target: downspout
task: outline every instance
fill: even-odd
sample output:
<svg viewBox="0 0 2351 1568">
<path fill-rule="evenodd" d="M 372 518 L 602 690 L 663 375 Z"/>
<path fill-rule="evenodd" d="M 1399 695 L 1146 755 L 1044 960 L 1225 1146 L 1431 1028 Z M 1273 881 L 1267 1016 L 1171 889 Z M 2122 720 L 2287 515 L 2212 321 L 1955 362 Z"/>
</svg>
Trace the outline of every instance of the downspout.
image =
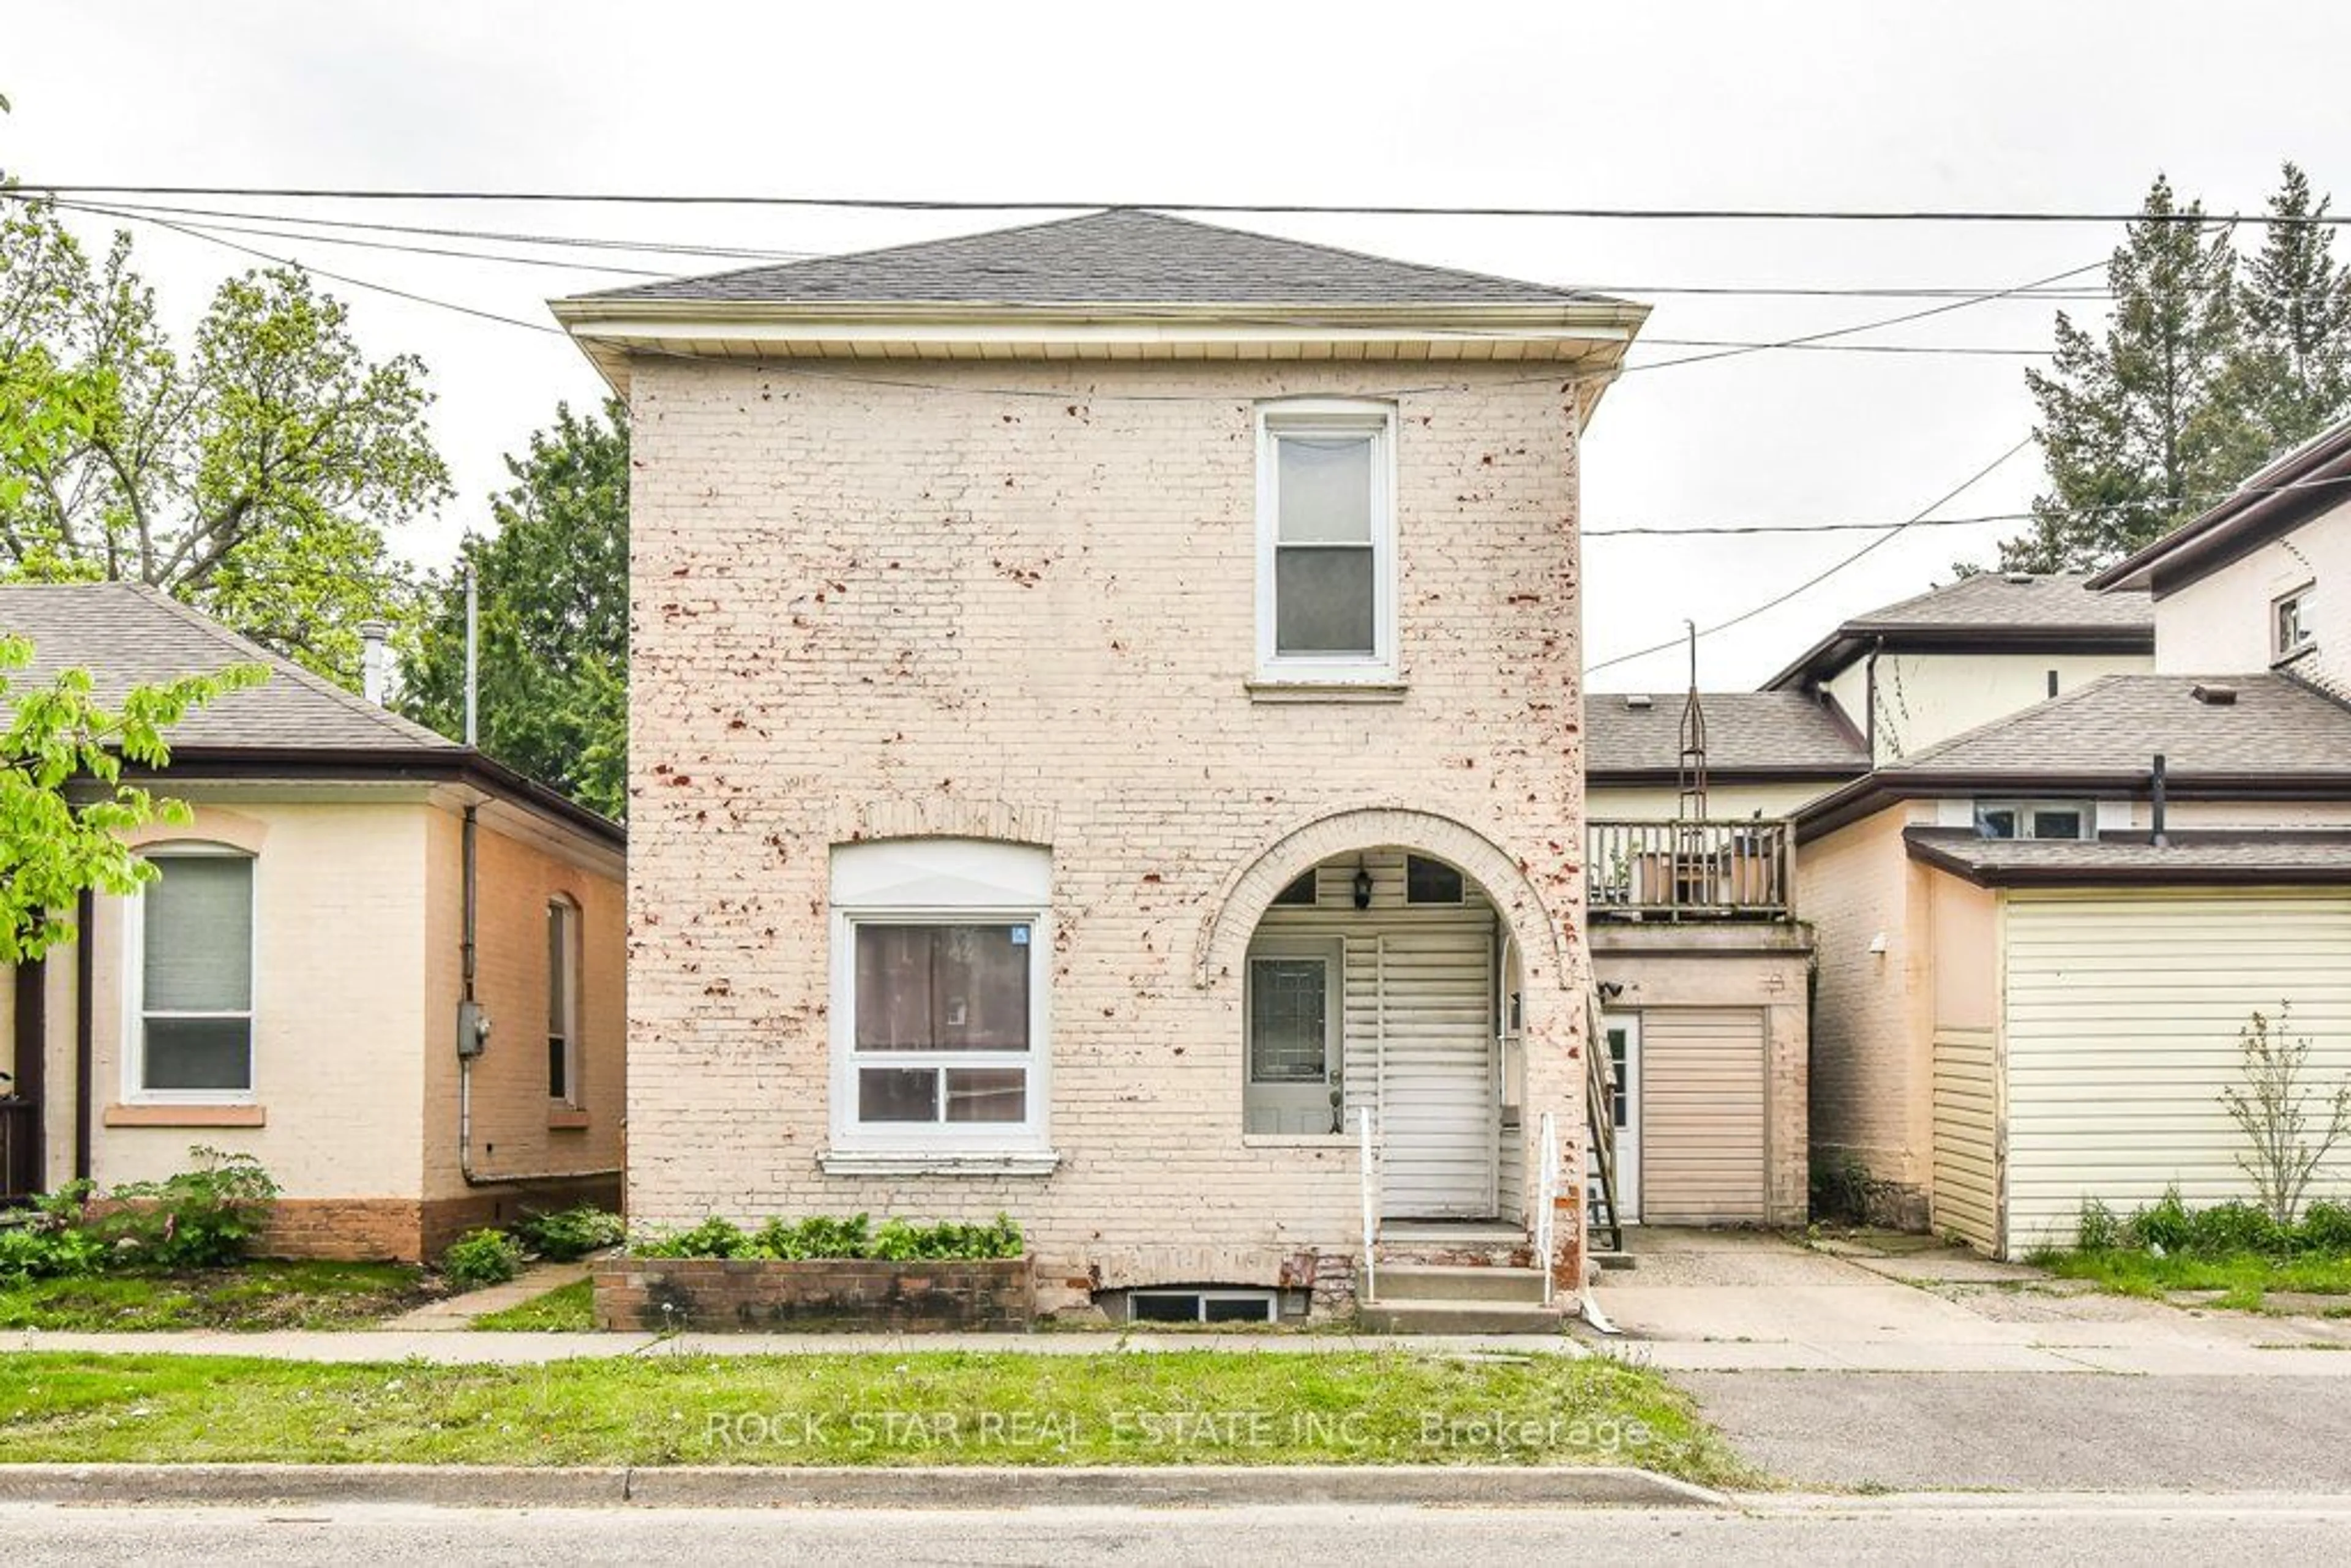
<svg viewBox="0 0 2351 1568">
<path fill-rule="evenodd" d="M 92 1078 L 94 1071 L 94 1011 L 93 1007 L 95 896 L 86 888 L 79 895 L 77 913 L 74 1140 L 74 1179 L 86 1180 L 92 1176 Z"/>
<path fill-rule="evenodd" d="M 2153 756 L 2151 772 L 2151 844 L 2158 848 L 2167 847 L 2168 841 L 2167 830 L 2168 800 L 2167 760 L 2165 755 L 2159 753 Z"/>
</svg>

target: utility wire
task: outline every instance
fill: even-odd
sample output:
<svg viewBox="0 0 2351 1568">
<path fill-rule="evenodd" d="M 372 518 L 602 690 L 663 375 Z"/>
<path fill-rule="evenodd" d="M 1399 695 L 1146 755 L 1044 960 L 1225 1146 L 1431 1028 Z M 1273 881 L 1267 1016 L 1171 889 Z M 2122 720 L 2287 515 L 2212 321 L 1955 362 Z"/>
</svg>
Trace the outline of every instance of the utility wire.
<svg viewBox="0 0 2351 1568">
<path fill-rule="evenodd" d="M 1889 543 L 1985 478 L 2033 444 L 2035 437 L 2028 435 L 1922 509 L 1911 518 L 1893 526 L 1883 535 L 1820 572 L 1771 599 L 1729 619 L 1696 632 L 1696 637 L 1705 638 L 1736 627 L 1785 603 L 1844 570 Z M 1583 674 L 1586 678 L 1598 672 L 1685 645 L 1686 638 L 1677 637 L 1651 646 L 1585 666 Z"/>
<path fill-rule="evenodd" d="M 1683 526 L 1637 525 L 1581 530 L 1581 538 L 1652 537 L 1656 538 L 1827 534 L 1906 528 L 1968 527 L 2038 520 L 2032 512 L 2007 512 L 1951 517 L 1920 517 L 1900 522 L 1886 520 L 1798 523 L 1699 524 Z M 2183 499 L 2176 504 L 2176 510 L 2201 512 L 2223 501 L 2248 496 L 2266 496 L 2351 485 L 2351 476 L 2317 477 L 2275 486 L 2241 486 L 2203 501 Z M 2065 507 L 2069 515 L 2104 514 L 2145 509 L 2164 505 L 2159 497 L 2142 501 Z"/>
<path fill-rule="evenodd" d="M 2330 214 L 2295 215 L 2000 208 L 1971 209 L 1575 206 L 1377 204 L 955 199 L 674 192 L 566 192 L 451 188 L 390 188 L 20 182 L 21 188 L 60 195 L 236 197 L 247 199 L 756 206 L 910 212 L 1062 212 L 1119 210 L 1231 214 L 1598 219 L 1646 221 L 2160 225 L 2202 226 L 2240 223 L 2316 227 L 2351 225 L 2351 215 Z"/>
</svg>

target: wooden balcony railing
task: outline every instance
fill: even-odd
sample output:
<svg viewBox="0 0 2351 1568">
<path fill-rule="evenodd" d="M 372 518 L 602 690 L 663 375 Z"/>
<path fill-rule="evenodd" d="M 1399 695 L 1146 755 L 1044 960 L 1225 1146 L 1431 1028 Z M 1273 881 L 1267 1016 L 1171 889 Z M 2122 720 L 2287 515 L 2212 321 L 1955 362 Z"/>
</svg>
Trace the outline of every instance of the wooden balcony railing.
<svg viewBox="0 0 2351 1568">
<path fill-rule="evenodd" d="M 1759 820 L 1594 821 L 1587 825 L 1587 875 L 1589 912 L 1594 919 L 1663 920 L 1787 919 L 1792 912 L 1789 822 Z"/>
</svg>

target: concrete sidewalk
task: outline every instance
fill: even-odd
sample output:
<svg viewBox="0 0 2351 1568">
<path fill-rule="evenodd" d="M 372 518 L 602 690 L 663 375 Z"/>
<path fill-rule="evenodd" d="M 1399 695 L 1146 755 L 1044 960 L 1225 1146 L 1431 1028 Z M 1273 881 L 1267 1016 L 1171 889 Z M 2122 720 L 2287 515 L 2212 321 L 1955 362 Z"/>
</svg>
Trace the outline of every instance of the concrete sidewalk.
<svg viewBox="0 0 2351 1568">
<path fill-rule="evenodd" d="M 1763 1232 L 1651 1230 L 1627 1232 L 1636 1266 L 1606 1273 L 1593 1298 L 1623 1333 L 1607 1341 L 1581 1329 L 1583 1338 L 1628 1361 L 1669 1372 L 2089 1373 L 2157 1375 L 2351 1377 L 2351 1322 L 2183 1310 L 2167 1304 L 2088 1292 L 2023 1266 L 1992 1262 L 1959 1249 L 1887 1239 L 1884 1252 L 1859 1243 L 1813 1249 Z"/>
<path fill-rule="evenodd" d="M 615 1359 L 627 1356 L 902 1354 L 937 1352 L 975 1352 L 1062 1356 L 1121 1354 L 1146 1354 L 1208 1351 L 1303 1355 L 1399 1350 L 1422 1354 L 1521 1358 L 1539 1355 L 1578 1357 L 1590 1354 L 1585 1345 L 1564 1335 L 1396 1336 L 1326 1333 L 1257 1334 L 1051 1331 L 1034 1333 L 943 1333 L 680 1334 L 665 1338 L 640 1333 L 446 1332 L 444 1328 L 328 1331 L 113 1333 L 0 1332 L 0 1352 L 164 1354 L 346 1363 L 416 1361 L 450 1364 L 539 1364 L 572 1359 Z"/>
</svg>

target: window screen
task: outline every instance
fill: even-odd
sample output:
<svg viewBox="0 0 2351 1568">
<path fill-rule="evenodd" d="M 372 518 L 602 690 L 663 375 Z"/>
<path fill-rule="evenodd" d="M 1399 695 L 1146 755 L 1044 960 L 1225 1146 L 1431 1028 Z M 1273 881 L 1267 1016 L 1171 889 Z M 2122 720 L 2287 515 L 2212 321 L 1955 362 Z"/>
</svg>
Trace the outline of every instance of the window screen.
<svg viewBox="0 0 2351 1568">
<path fill-rule="evenodd" d="M 252 1087 L 253 862 L 243 855 L 208 854 L 151 856 L 160 874 L 142 893 L 141 983 L 142 1088 L 167 1091 L 246 1091 Z"/>
<path fill-rule="evenodd" d="M 1376 442 L 1370 434 L 1282 434 L 1276 436 L 1278 518 L 1275 554 L 1275 652 L 1281 656 L 1370 656 L 1375 653 L 1376 569 L 1373 506 Z"/>
</svg>

